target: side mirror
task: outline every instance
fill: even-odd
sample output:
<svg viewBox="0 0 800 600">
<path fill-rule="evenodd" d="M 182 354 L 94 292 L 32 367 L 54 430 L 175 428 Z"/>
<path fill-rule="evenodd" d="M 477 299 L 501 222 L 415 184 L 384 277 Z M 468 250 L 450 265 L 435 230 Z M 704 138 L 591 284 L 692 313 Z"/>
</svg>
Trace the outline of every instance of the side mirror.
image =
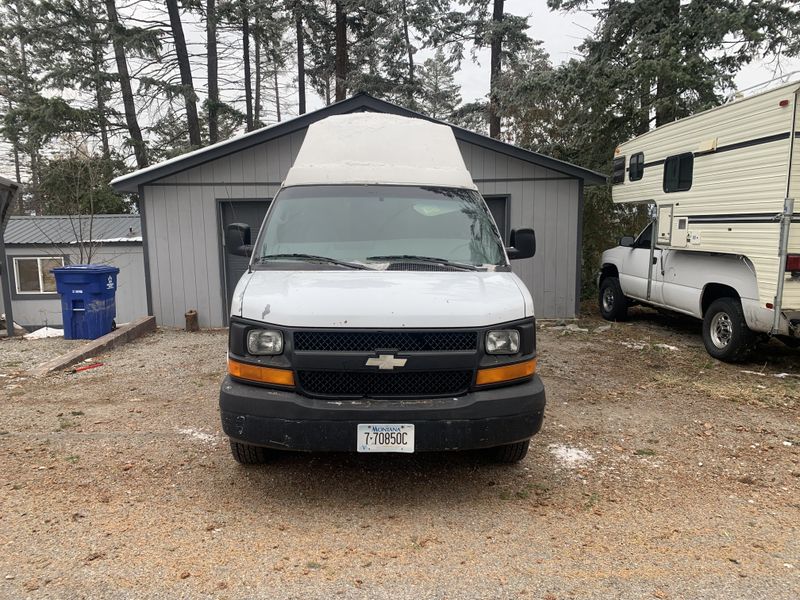
<svg viewBox="0 0 800 600">
<path fill-rule="evenodd" d="M 251 243 L 251 231 L 249 225 L 242 223 L 232 223 L 226 227 L 225 234 L 225 241 L 227 252 L 234 255 L 250 257 L 252 253 L 253 247 Z"/>
<path fill-rule="evenodd" d="M 619 241 L 619 246 L 626 247 L 633 247 L 635 242 L 635 238 L 632 236 L 623 236 Z"/>
<path fill-rule="evenodd" d="M 521 229 L 511 230 L 510 239 L 511 246 L 506 249 L 509 259 L 513 260 L 529 258 L 534 256 L 536 251 L 536 241 L 534 229 L 525 228 Z"/>
</svg>

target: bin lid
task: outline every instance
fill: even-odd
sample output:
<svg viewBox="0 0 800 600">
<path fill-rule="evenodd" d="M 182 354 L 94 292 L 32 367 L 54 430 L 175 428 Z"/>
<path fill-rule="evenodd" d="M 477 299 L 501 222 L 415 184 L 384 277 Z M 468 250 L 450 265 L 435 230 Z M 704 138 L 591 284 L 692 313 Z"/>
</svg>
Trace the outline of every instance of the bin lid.
<svg viewBox="0 0 800 600">
<path fill-rule="evenodd" d="M 119 268 L 107 265 L 91 264 L 74 264 L 61 267 L 56 267 L 51 270 L 55 273 L 77 273 L 75 272 L 90 274 L 98 274 L 119 273 Z"/>
</svg>

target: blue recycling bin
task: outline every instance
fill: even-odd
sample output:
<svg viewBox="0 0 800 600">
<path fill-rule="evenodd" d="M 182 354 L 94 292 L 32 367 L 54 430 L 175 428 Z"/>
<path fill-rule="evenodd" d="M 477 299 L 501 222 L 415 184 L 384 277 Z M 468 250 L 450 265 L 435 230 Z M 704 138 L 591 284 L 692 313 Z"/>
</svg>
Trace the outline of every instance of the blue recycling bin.
<svg viewBox="0 0 800 600">
<path fill-rule="evenodd" d="M 96 339 L 112 331 L 116 314 L 115 295 L 119 270 L 115 267 L 86 264 L 53 268 L 57 290 L 61 297 L 62 313 L 65 339 Z"/>
</svg>

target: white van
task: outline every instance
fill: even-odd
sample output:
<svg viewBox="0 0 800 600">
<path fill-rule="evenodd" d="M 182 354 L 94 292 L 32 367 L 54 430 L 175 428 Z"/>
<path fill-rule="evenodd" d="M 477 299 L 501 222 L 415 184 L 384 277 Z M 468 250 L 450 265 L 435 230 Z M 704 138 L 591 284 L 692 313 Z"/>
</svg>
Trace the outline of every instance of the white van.
<svg viewBox="0 0 800 600">
<path fill-rule="evenodd" d="M 542 427 L 545 392 L 536 371 L 536 332 L 532 296 L 511 269 L 509 259 L 532 257 L 536 240 L 530 228 L 512 232 L 512 248 L 504 248 L 492 217 L 467 170 L 450 127 L 398 116 L 363 113 L 330 117 L 311 125 L 292 169 L 272 203 L 253 245 L 247 225 L 232 225 L 226 232 L 226 250 L 250 257 L 249 267 L 235 290 L 231 310 L 227 375 L 220 392 L 221 419 L 235 459 L 244 464 L 264 462 L 273 450 L 383 452 L 414 452 L 490 448 L 497 461 L 516 462 L 526 455 L 530 438 Z"/>
</svg>

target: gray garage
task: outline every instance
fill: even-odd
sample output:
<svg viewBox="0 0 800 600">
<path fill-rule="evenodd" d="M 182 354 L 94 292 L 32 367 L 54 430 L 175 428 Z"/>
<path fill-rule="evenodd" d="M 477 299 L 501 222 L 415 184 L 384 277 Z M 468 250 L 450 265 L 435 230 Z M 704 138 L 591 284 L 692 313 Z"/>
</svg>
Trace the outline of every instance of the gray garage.
<svg viewBox="0 0 800 600">
<path fill-rule="evenodd" d="M 146 268 L 145 278 L 148 310 L 163 326 L 181 326 L 187 309 L 197 309 L 202 327 L 219 327 L 227 324 L 228 304 L 233 289 L 248 260 L 223 252 L 224 227 L 231 222 L 246 222 L 256 231 L 298 152 L 309 124 L 331 115 L 367 111 L 426 118 L 402 107 L 361 94 L 311 113 L 210 146 L 123 176 L 111 183 L 117 191 L 139 193 Z M 535 258 L 514 262 L 514 270 L 532 291 L 538 318 L 567 318 L 575 316 L 579 300 L 583 186 L 605 183 L 603 175 L 460 128 L 452 127 L 467 166 L 506 237 L 513 228 L 533 227 L 537 234 L 538 250 Z"/>
</svg>

